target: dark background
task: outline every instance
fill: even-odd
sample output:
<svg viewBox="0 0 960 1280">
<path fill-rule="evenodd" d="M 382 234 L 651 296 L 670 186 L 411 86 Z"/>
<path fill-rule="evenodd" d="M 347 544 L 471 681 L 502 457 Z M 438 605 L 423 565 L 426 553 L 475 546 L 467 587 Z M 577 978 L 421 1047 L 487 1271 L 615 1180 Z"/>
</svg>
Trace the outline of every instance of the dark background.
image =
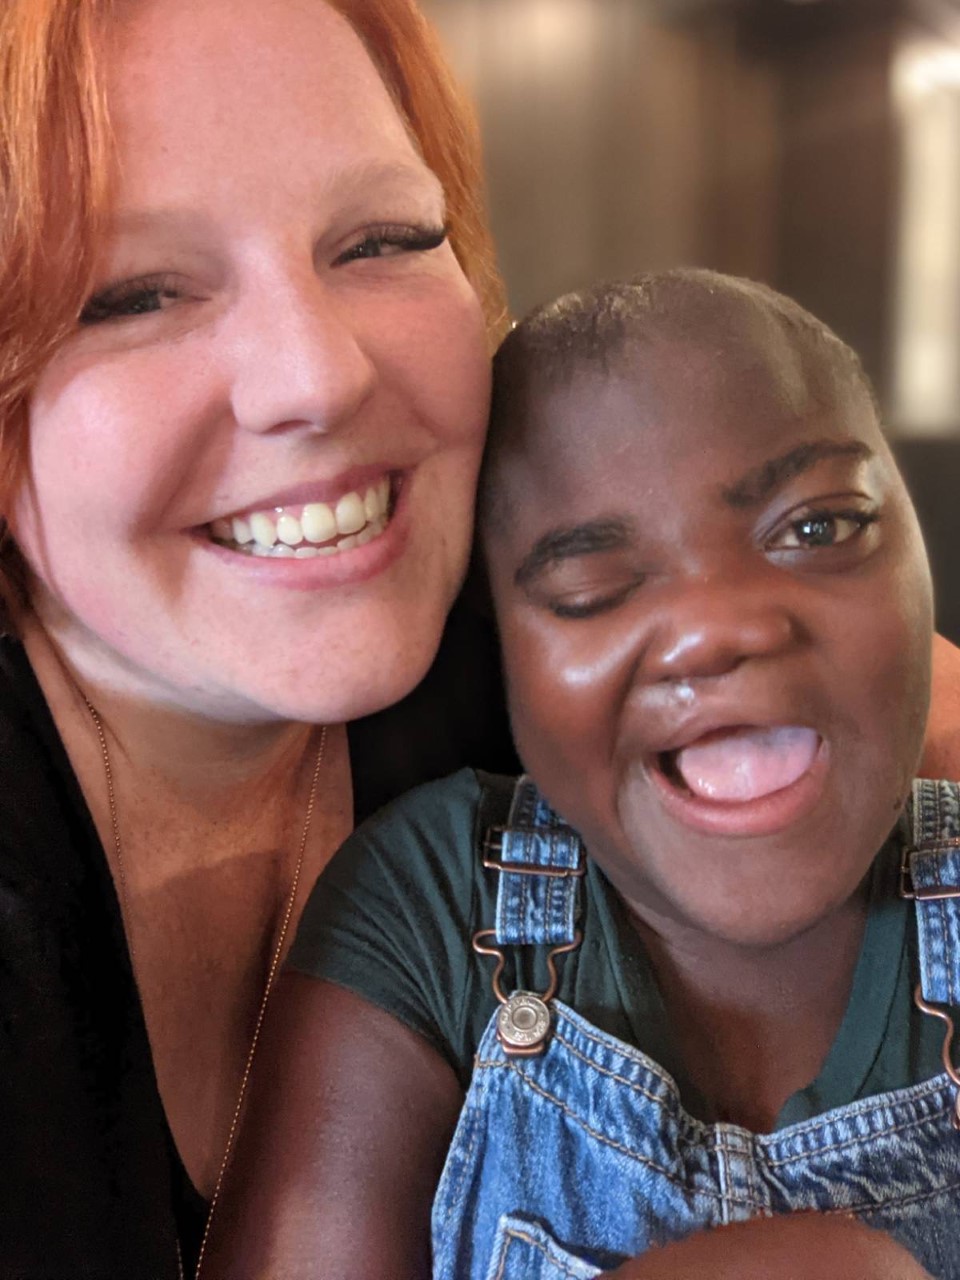
<svg viewBox="0 0 960 1280">
<path fill-rule="evenodd" d="M 940 629 L 960 642 L 960 507 L 954 494 L 960 482 L 960 6 L 952 0 L 423 0 L 479 109 L 485 140 L 491 212 L 512 305 L 518 313 L 569 288 L 654 267 L 693 263 L 761 279 L 793 296 L 825 320 L 856 348 L 876 385 L 888 427 L 918 505 L 934 564 Z"/>
</svg>

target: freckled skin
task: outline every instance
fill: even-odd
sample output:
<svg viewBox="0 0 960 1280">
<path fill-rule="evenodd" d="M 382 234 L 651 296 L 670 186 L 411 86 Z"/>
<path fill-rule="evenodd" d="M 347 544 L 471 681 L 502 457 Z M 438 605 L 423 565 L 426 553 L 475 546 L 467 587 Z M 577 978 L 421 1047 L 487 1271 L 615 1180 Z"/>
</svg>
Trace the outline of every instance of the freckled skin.
<svg viewBox="0 0 960 1280">
<path fill-rule="evenodd" d="M 932 610 L 929 574 L 915 515 L 865 395 L 806 361 L 784 362 L 782 345 L 732 333 L 724 343 L 660 342 L 622 357 L 610 373 L 582 366 L 567 384 L 531 385 L 521 397 L 522 428 L 497 465 L 501 519 L 486 523 L 484 543 L 502 640 L 512 721 L 522 760 L 548 798 L 579 831 L 637 918 L 660 932 L 688 931 L 734 945 L 767 946 L 796 937 L 850 899 L 903 804 L 919 758 L 929 697 Z M 733 724 L 798 724 L 816 728 L 828 750 L 826 779 L 817 802 L 784 829 L 763 837 L 717 836 L 690 829 L 666 811 L 650 778 L 658 753 L 678 729 L 717 714 Z M 526 588 L 513 581 L 518 565 L 536 541 L 557 525 L 620 517 L 634 529 L 626 548 L 564 560 Z M 738 509 L 722 495 L 773 457 L 812 442 L 868 445 L 873 457 L 828 456 L 753 504 Z M 880 518 L 837 546 L 770 554 L 771 534 L 810 508 L 875 510 Z M 599 598 L 614 601 L 590 618 L 557 617 L 555 607 Z"/>
<path fill-rule="evenodd" d="M 31 397 L 29 475 L 10 518 L 33 575 L 31 606 L 62 654 L 87 684 L 220 723 L 260 726 L 289 720 L 340 721 L 389 705 L 410 690 L 430 663 L 469 554 L 473 497 L 485 426 L 490 370 L 480 306 L 448 243 L 432 249 L 354 258 L 350 252 L 394 225 L 421 233 L 444 225 L 444 199 L 357 35 L 328 5 L 294 0 L 155 0 L 119 8 L 104 57 L 107 102 L 118 159 L 111 221 L 100 248 L 93 294 L 159 279 L 145 307 L 76 329 L 45 369 Z M 270 494 L 335 482 L 361 468 L 403 472 L 404 543 L 386 568 L 364 581 L 295 591 L 238 557 L 218 556 L 197 532 L 211 520 L 267 505 Z"/>
</svg>

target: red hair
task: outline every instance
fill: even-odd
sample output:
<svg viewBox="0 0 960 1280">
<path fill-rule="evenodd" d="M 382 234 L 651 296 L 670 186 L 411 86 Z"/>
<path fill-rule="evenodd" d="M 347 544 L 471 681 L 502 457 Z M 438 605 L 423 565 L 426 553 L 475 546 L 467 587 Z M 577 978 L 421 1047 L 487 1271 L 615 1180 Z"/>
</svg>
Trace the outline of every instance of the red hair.
<svg viewBox="0 0 960 1280">
<path fill-rule="evenodd" d="M 73 328 L 90 289 L 97 245 L 108 204 L 112 157 L 100 66 L 102 25 L 109 20 L 109 0 L 0 0 L 0 540 L 0 600 L 11 613 L 24 599 L 24 572 L 2 520 L 23 477 L 27 452 L 27 402 L 31 390 L 57 346 Z M 413 0 L 329 0 L 352 25 L 377 66 L 425 160 L 445 188 L 451 244 L 484 309 L 492 346 L 505 330 L 506 306 L 485 211 L 479 139 L 474 114 L 454 83 L 435 35 Z"/>
</svg>

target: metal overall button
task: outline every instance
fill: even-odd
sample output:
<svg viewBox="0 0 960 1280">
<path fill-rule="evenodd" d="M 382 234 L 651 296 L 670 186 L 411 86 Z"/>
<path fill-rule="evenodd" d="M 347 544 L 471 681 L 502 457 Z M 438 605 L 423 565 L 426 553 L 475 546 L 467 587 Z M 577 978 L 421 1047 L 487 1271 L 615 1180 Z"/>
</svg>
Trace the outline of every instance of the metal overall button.
<svg viewBox="0 0 960 1280">
<path fill-rule="evenodd" d="M 499 1011 L 497 1021 L 497 1032 L 499 1040 L 507 1052 L 539 1052 L 550 1029 L 551 1019 L 549 1008 L 540 997 L 533 993 L 521 991 L 513 993 Z"/>
<path fill-rule="evenodd" d="M 511 1056 L 537 1056 L 543 1052 L 549 1033 L 552 1019 L 549 1005 L 559 984 L 554 957 L 574 950 L 580 943 L 583 935 L 578 930 L 570 943 L 553 947 L 547 955 L 547 966 L 550 979 L 548 989 L 541 995 L 523 991 L 514 992 L 509 997 L 503 992 L 500 980 L 505 963 L 504 954 L 499 947 L 485 945 L 485 939 L 495 936 L 496 930 L 481 930 L 473 937 L 473 947 L 480 954 L 494 956 L 497 962 L 492 979 L 493 991 L 501 1006 L 497 1018 L 497 1035 L 505 1053 Z"/>
</svg>

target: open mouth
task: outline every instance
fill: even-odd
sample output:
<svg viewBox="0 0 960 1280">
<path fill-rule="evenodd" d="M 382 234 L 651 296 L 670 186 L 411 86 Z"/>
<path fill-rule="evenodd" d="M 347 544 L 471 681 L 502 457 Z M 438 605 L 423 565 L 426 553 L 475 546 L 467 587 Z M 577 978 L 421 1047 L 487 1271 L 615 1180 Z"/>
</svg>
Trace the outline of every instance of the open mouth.
<svg viewBox="0 0 960 1280">
<path fill-rule="evenodd" d="M 387 475 L 374 484 L 344 494 L 332 502 L 316 502 L 248 511 L 213 521 L 206 526 L 207 536 L 217 545 L 245 555 L 278 558 L 306 558 L 335 555 L 364 545 L 382 535 L 389 523 L 396 504 L 397 482 Z"/>
<path fill-rule="evenodd" d="M 791 787 L 810 772 L 820 753 L 822 741 L 816 730 L 800 726 L 783 725 L 774 727 L 734 726 L 710 732 L 681 748 L 660 753 L 657 758 L 657 768 L 670 787 L 692 799 L 729 806 L 744 805 L 767 798 Z"/>
</svg>

